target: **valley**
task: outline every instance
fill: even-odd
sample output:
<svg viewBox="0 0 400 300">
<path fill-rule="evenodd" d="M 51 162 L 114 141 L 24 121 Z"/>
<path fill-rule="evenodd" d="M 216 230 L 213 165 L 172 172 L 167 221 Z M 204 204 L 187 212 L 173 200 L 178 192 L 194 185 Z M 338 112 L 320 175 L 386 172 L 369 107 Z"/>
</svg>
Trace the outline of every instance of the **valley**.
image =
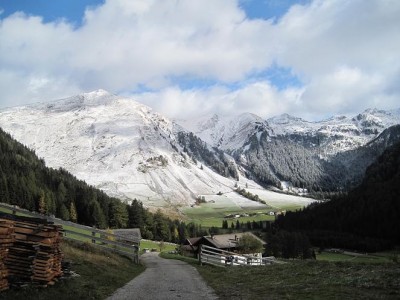
<svg viewBox="0 0 400 300">
<path fill-rule="evenodd" d="M 183 209 L 183 213 L 189 220 L 200 224 L 205 227 L 221 227 L 222 221 L 227 219 L 229 226 L 238 221 L 245 224 L 248 222 L 259 221 L 273 221 L 276 215 L 271 215 L 271 213 L 290 211 L 294 211 L 302 208 L 316 201 L 314 199 L 274 192 L 267 190 L 250 186 L 247 190 L 259 196 L 262 201 L 265 201 L 266 205 L 261 203 L 249 200 L 245 198 L 233 191 L 220 195 L 202 195 L 205 199 L 206 203 L 201 203 L 188 208 Z M 234 217 L 238 215 L 241 217 Z"/>
<path fill-rule="evenodd" d="M 197 270 L 220 297 L 254 299 L 267 287 L 272 297 L 293 295 L 280 289 L 282 282 L 293 287 L 299 297 L 340 295 L 365 296 L 367 290 L 377 297 L 397 294 L 398 251 L 363 254 L 391 249 L 398 244 L 396 224 L 398 185 L 399 125 L 384 129 L 363 146 L 334 154 L 343 161 L 361 163 L 360 170 L 366 161 L 374 161 L 367 170 L 359 188 L 343 194 L 331 193 L 332 199 L 321 201 L 306 196 L 316 195 L 295 178 L 280 177 L 279 185 L 265 184 L 257 174 L 263 170 L 265 160 L 275 176 L 285 168 L 306 177 L 311 174 L 299 167 L 298 160 L 307 167 L 315 145 L 307 150 L 310 157 L 305 157 L 306 143 L 271 135 L 264 131 L 268 126 L 262 126 L 258 135 L 248 135 L 248 143 L 238 152 L 212 147 L 190 132 L 185 132 L 168 120 L 150 112 L 137 103 L 133 109 L 118 115 L 121 100 L 100 90 L 101 96 L 91 94 L 69 100 L 64 100 L 55 105 L 35 105 L 40 113 L 32 111 L 26 116 L 26 108 L 16 108 L 27 123 L 15 119 L 15 114 L 7 112 L 0 116 L 13 131 L 13 135 L 24 137 L 36 147 L 34 151 L 21 144 L 4 131 L 0 131 L 1 166 L 0 191 L 3 202 L 87 225 L 89 234 L 92 227 L 104 228 L 139 228 L 144 239 L 141 248 L 176 252 L 191 237 L 235 234 L 250 231 L 267 241 L 263 254 L 280 258 L 282 264 L 242 269 L 227 268 L 222 271 L 209 266 L 196 266 Z M 94 238 L 90 234 L 84 238 L 66 226 L 69 236 L 87 242 Z M 377 223 L 369 207 L 386 216 L 385 222 Z M 379 289 L 384 281 L 370 274 L 377 272 L 386 276 L 385 291 Z M 187 258 L 164 253 L 163 256 L 195 262 Z M 234 289 L 220 282 L 240 282 Z M 115 114 L 124 120 L 106 121 Z M 35 151 L 43 151 L 44 159 L 38 159 Z M 104 290 L 103 296 L 112 292 L 114 285 Z M 81 117 L 66 125 L 65 120 L 73 120 L 77 114 Z M 48 154 L 53 168 L 46 167 Z M 91 118 L 82 116 L 86 110 L 90 111 Z M 115 106 L 107 117 L 107 108 Z M 70 175 L 65 166 L 76 172 Z M 318 158 L 328 164 L 334 161 Z M 80 262 L 81 253 L 73 259 Z M 118 285 L 130 276 L 124 275 Z M 333 280 L 343 273 L 342 280 Z M 119 275 L 101 273 L 106 277 Z M 85 277 L 84 281 L 98 287 Z M 320 274 L 324 274 L 326 280 L 320 280 Z M 84 177 L 90 184 L 78 179 Z M 145 114 L 138 118 L 138 111 Z M 282 162 L 274 166 L 273 161 Z M 140 266 L 135 274 L 143 270 Z M 341 249 L 355 249 L 347 252 Z M 53 113 L 61 114 L 54 118 Z M 73 108 L 73 117 L 69 105 Z"/>
<path fill-rule="evenodd" d="M 35 151 L 51 167 L 57 169 L 61 168 L 112 196 L 128 202 L 137 199 L 154 212 L 159 208 L 177 217 L 192 216 L 195 220 L 198 211 L 209 211 L 219 217 L 228 212 L 265 209 L 251 201 L 233 192 L 235 186 L 249 187 L 249 192 L 256 194 L 275 210 L 296 209 L 311 203 L 309 199 L 289 196 L 275 191 L 304 196 L 326 197 L 354 186 L 359 183 L 366 168 L 384 149 L 400 139 L 399 130 L 392 130 L 400 121 L 400 111 L 367 110 L 354 117 L 338 116 L 321 122 L 310 122 L 288 115 L 284 115 L 265 120 L 253 114 L 245 114 L 229 117 L 215 116 L 189 120 L 172 120 L 129 98 L 112 95 L 103 89 L 60 100 L 0 110 L 0 126 L 16 139 Z M 201 209 L 190 208 L 200 195 L 210 200 Z"/>
</svg>

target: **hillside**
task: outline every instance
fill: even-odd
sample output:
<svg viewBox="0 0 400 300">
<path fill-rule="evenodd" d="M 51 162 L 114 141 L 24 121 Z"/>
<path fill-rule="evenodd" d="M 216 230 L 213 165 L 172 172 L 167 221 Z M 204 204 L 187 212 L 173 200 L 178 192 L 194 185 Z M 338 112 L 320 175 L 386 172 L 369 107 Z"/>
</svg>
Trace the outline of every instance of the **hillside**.
<svg viewBox="0 0 400 300">
<path fill-rule="evenodd" d="M 385 151 L 373 164 L 368 167 L 364 178 L 359 186 L 351 191 L 345 196 L 333 199 L 327 203 L 311 205 L 300 212 L 286 214 L 286 216 L 278 219 L 277 223 L 280 228 L 291 230 L 306 230 L 315 243 L 322 245 L 364 249 L 372 250 L 400 244 L 400 229 L 398 222 L 400 215 L 400 143 L 396 143 Z"/>
<path fill-rule="evenodd" d="M 36 156 L 35 152 L 15 140 L 0 128 L 0 201 L 19 206 L 26 209 L 40 212 L 83 224 L 102 228 L 111 227 L 126 227 L 128 214 L 124 204 L 118 199 L 109 197 L 103 192 L 76 178 L 65 170 L 47 168 L 44 161 Z M 119 212 L 125 209 L 126 213 L 124 218 Z"/>
<path fill-rule="evenodd" d="M 202 117 L 196 120 L 177 122 L 211 145 L 231 155 L 235 160 L 239 168 L 246 176 L 255 180 L 265 186 L 274 186 L 286 191 L 303 193 L 305 188 L 309 193 L 318 194 L 330 192 L 334 193 L 353 187 L 359 183 L 367 167 L 381 154 L 384 149 L 400 139 L 398 134 L 390 134 L 389 128 L 400 123 L 400 110 L 387 111 L 370 109 L 353 117 L 343 116 L 336 116 L 329 119 L 316 122 L 311 122 L 286 114 L 265 120 L 251 114 L 242 114 L 235 117 L 226 118 L 215 115 L 211 118 Z"/>
<path fill-rule="evenodd" d="M 16 139 L 31 148 L 53 168 L 63 168 L 75 176 L 104 191 L 111 196 L 130 201 L 137 198 L 150 208 L 169 207 L 176 211 L 181 207 L 187 207 L 194 203 L 198 195 L 230 192 L 239 178 L 235 165 L 230 163 L 230 159 L 211 149 L 201 157 L 194 155 L 183 134 L 178 135 L 175 125 L 167 118 L 153 111 L 148 107 L 130 99 L 116 96 L 101 90 L 53 102 L 9 109 L 0 112 L 0 125 Z M 230 172 L 225 172 L 226 167 L 231 168 Z M 251 206 L 252 202 L 242 198 Z M 257 184 L 252 183 L 256 187 L 261 188 Z"/>
<path fill-rule="evenodd" d="M 113 95 L 103 90 L 98 90 L 56 101 L 0 110 L 0 126 L 16 139 L 35 151 L 53 169 L 63 168 L 78 178 L 102 190 L 110 196 L 129 201 L 138 199 L 151 209 L 166 208 L 178 214 L 195 203 L 197 197 L 204 195 L 226 194 L 233 191 L 234 186 L 248 186 L 261 191 L 272 188 L 278 188 L 285 192 L 304 195 L 310 194 L 316 197 L 328 197 L 345 191 L 359 183 L 365 170 L 386 148 L 400 139 L 395 127 L 400 121 L 400 111 L 367 110 L 353 117 L 339 116 L 319 122 L 310 122 L 288 115 L 284 115 L 265 120 L 253 114 L 244 114 L 228 117 L 213 116 L 190 120 L 173 121 L 132 99 Z M 254 202 L 236 194 L 236 197 L 247 206 L 254 206 Z"/>
</svg>

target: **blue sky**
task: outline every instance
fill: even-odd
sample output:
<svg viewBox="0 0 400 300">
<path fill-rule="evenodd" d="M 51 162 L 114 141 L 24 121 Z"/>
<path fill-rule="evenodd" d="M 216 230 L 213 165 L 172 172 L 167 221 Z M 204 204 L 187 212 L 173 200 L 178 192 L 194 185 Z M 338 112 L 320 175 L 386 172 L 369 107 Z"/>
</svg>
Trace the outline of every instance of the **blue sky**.
<svg viewBox="0 0 400 300">
<path fill-rule="evenodd" d="M 45 23 L 52 22 L 56 22 L 61 19 L 65 19 L 77 28 L 82 26 L 85 9 L 103 5 L 105 0 L 87 0 L 83 1 L 77 0 L 56 0 L 52 1 L 46 0 L 15 0 L 11 1 L 7 0 L 0 0 L 0 7 L 4 10 L 0 18 L 5 18 L 17 12 L 23 12 L 29 15 L 41 16 Z M 245 12 L 248 18 L 253 19 L 272 19 L 274 22 L 284 15 L 294 4 L 306 4 L 310 0 L 240 0 L 239 5 Z M 268 80 L 278 88 L 281 89 L 291 86 L 298 86 L 302 84 L 299 79 L 291 73 L 290 69 L 274 65 L 262 72 L 258 72 L 251 77 L 254 78 L 263 78 Z M 171 76 L 171 83 L 185 89 L 200 87 L 202 88 L 218 84 L 217 80 L 203 79 L 185 76 L 177 77 Z M 242 84 L 239 82 L 235 82 L 228 85 L 233 90 Z M 149 91 L 149 89 L 142 85 L 134 89 L 137 91 Z"/>
<path fill-rule="evenodd" d="M 76 0 L 0 0 L 0 108 L 36 102 L 53 100 L 100 88 L 118 94 L 130 96 L 171 117 L 186 117 L 213 113 L 228 114 L 252 112 L 264 117 L 288 113 L 311 119 L 320 119 L 335 114 L 353 114 L 369 107 L 389 109 L 398 107 L 400 67 L 399 63 L 400 43 L 399 29 L 400 2 L 395 0 L 351 0 L 202 0 L 145 0 L 80 1 Z"/>
<path fill-rule="evenodd" d="M 42 16 L 45 22 L 51 22 L 63 18 L 64 18 L 80 27 L 85 10 L 88 7 L 98 6 L 104 4 L 104 0 L 33 0 L 0 0 L 0 6 L 4 11 L 1 18 L 4 18 L 18 11 L 22 11 L 29 14 Z M 303 4 L 309 2 L 309 0 L 241 0 L 240 5 L 246 12 L 247 16 L 254 19 L 261 18 L 265 19 L 278 18 L 285 14 L 292 5 L 298 3 Z"/>
<path fill-rule="evenodd" d="M 0 18 L 4 18 L 18 11 L 22 11 L 30 15 L 35 15 L 43 17 L 44 22 L 52 22 L 64 18 L 78 26 L 81 25 L 86 7 L 101 5 L 105 1 L 91 0 L 87 0 L 83 1 L 77 0 L 34 0 L 36 1 L 28 0 L 0 0 L 0 8 L 4 10 Z"/>
</svg>

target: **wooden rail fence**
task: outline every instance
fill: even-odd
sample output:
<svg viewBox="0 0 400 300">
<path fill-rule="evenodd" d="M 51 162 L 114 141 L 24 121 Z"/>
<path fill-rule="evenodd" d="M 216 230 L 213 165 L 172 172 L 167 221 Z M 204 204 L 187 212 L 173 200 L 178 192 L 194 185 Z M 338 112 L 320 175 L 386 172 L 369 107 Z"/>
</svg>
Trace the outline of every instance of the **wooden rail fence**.
<svg viewBox="0 0 400 300">
<path fill-rule="evenodd" d="M 140 238 L 135 239 L 131 239 L 107 232 L 96 228 L 78 224 L 69 221 L 65 221 L 51 216 L 42 215 L 38 213 L 33 212 L 11 205 L 3 203 L 0 203 L 0 208 L 8 210 L 14 215 L 19 214 L 36 218 L 41 218 L 58 225 L 63 225 L 63 238 L 84 243 L 88 242 L 98 247 L 121 254 L 130 258 L 136 263 L 139 263 Z"/>
<path fill-rule="evenodd" d="M 199 260 L 200 264 L 209 264 L 217 266 L 265 266 L 273 264 L 282 263 L 273 257 L 261 257 L 249 254 L 240 254 L 223 250 L 205 245 L 201 245 L 199 253 Z"/>
</svg>

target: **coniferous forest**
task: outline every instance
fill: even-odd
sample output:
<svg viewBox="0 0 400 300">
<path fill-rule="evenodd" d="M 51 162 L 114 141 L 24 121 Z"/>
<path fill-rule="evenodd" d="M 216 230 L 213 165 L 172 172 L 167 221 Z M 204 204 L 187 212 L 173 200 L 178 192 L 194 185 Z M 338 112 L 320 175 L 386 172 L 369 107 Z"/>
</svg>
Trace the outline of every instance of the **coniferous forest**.
<svg viewBox="0 0 400 300">
<path fill-rule="evenodd" d="M 57 170 L 46 167 L 44 160 L 37 157 L 35 152 L 15 140 L 7 133 L 0 129 L 0 201 L 44 214 L 51 215 L 74 222 L 103 229 L 108 228 L 140 228 L 143 238 L 175 242 L 182 242 L 186 237 L 207 234 L 199 225 L 170 220 L 160 210 L 155 213 L 149 212 L 139 200 L 134 200 L 129 204 L 122 202 L 116 198 L 110 197 L 100 190 L 76 178 L 64 169 Z"/>
<path fill-rule="evenodd" d="M 65 170 L 48 168 L 43 159 L 39 159 L 33 151 L 16 141 L 11 136 L 0 129 L 0 201 L 34 211 L 90 226 L 101 228 L 140 228 L 144 238 L 181 243 L 188 237 L 199 236 L 218 232 L 218 227 L 205 230 L 197 224 L 171 220 L 159 210 L 153 214 L 145 208 L 141 202 L 135 199 L 129 204 L 120 201 L 76 178 Z M 307 257 L 311 254 L 305 251 L 309 248 L 308 239 L 313 246 L 346 248 L 367 251 L 375 251 L 389 248 L 400 243 L 400 227 L 398 222 L 400 215 L 400 142 L 386 150 L 378 160 L 367 169 L 366 175 L 360 186 L 351 191 L 346 195 L 334 198 L 321 204 L 314 204 L 297 212 L 289 212 L 284 216 L 279 216 L 276 222 L 267 228 L 267 240 L 275 254 L 283 251 L 285 242 L 298 239 L 301 246 L 293 255 Z M 231 223 L 231 230 L 253 230 L 257 227 Z M 227 229 L 229 224 L 223 224 L 223 228 Z"/>
<path fill-rule="evenodd" d="M 311 205 L 298 212 L 288 212 L 285 216 L 281 216 L 276 223 L 277 228 L 292 231 L 300 230 L 308 235 L 312 244 L 324 247 L 336 247 L 361 250 L 362 251 L 376 251 L 400 244 L 400 165 L 400 142 L 385 150 L 376 162 L 369 166 L 361 184 L 344 196 L 337 197 L 325 203 Z"/>
</svg>

